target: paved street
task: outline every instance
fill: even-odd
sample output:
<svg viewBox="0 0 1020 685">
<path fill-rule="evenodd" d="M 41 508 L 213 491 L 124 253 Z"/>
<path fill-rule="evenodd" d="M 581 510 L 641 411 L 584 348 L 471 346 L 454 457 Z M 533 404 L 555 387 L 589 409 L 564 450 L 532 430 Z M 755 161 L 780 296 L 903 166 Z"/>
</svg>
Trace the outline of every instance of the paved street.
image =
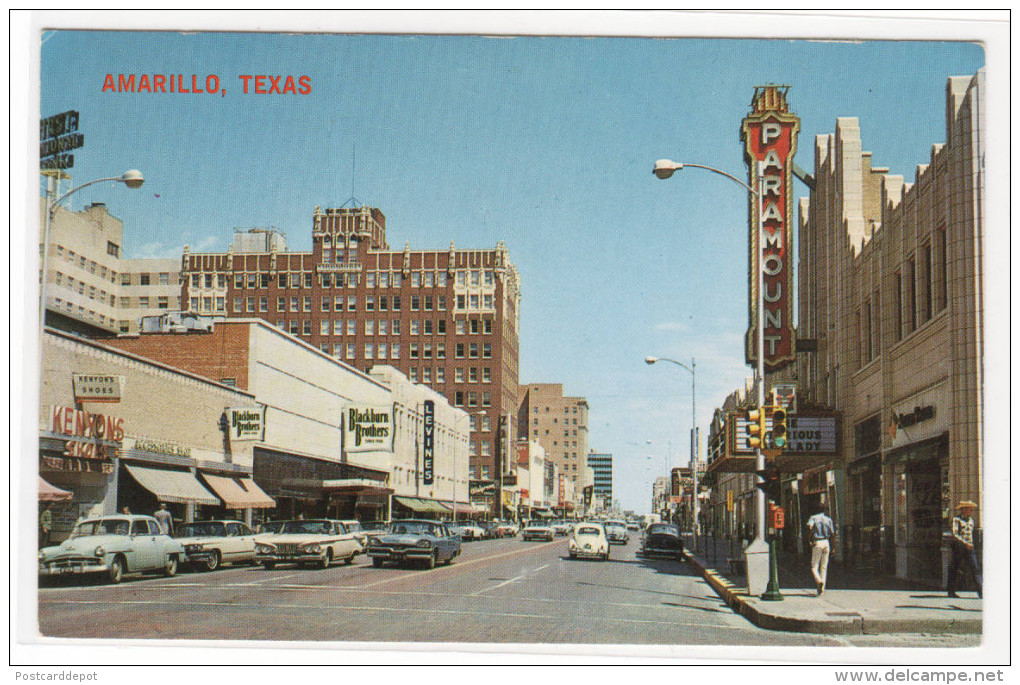
<svg viewBox="0 0 1020 685">
<path fill-rule="evenodd" d="M 281 566 L 271 572 L 258 567 L 226 568 L 213 573 L 184 573 L 172 578 L 131 576 L 120 585 L 60 583 L 39 590 L 40 629 L 44 635 L 61 637 L 333 641 L 550 643 L 809 645 L 849 645 L 853 639 L 760 630 L 727 608 L 711 588 L 684 563 L 638 560 L 635 535 L 627 547 L 614 547 L 611 562 L 573 561 L 566 556 L 566 537 L 550 542 L 522 542 L 519 538 L 468 543 L 453 564 L 430 570 L 390 567 L 375 570 L 363 556 L 352 566 L 337 565 L 325 571 Z M 930 639 L 904 636 L 895 643 L 900 646 Z"/>
</svg>

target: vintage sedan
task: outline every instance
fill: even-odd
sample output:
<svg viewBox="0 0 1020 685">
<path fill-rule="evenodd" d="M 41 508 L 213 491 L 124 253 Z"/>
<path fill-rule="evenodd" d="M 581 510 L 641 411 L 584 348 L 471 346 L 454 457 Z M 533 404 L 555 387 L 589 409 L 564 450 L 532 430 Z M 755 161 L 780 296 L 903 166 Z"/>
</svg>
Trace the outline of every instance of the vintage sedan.
<svg viewBox="0 0 1020 685">
<path fill-rule="evenodd" d="M 677 526 L 671 524 L 653 523 L 647 528 L 638 554 L 647 557 L 664 557 L 683 561 L 683 544 L 681 534 Z"/>
<path fill-rule="evenodd" d="M 387 535 L 370 538 L 367 553 L 376 568 L 382 567 L 386 562 L 402 563 L 411 561 L 421 563 L 430 569 L 441 563 L 448 564 L 461 553 L 461 537 L 452 533 L 442 522 L 427 520 L 408 519 L 392 521 Z"/>
<path fill-rule="evenodd" d="M 39 576 L 55 576 L 69 574 L 105 574 L 112 583 L 119 583 L 125 574 L 140 572 L 160 572 L 168 576 L 174 575 L 186 551 L 178 541 L 163 533 L 157 521 L 150 516 L 134 515 L 119 515 L 94 518 L 79 522 L 74 528 L 69 538 L 59 545 L 43 548 L 39 553 Z"/>
<path fill-rule="evenodd" d="M 462 530 L 462 537 L 464 541 L 479 540 L 485 538 L 485 530 L 472 522 L 465 522 L 459 525 Z"/>
<path fill-rule="evenodd" d="M 255 541 L 255 559 L 268 570 L 280 563 L 293 563 L 300 566 L 311 565 L 325 569 L 337 560 L 342 559 L 349 565 L 364 549 L 353 534 L 347 530 L 342 522 L 328 519 L 297 519 L 282 522 L 278 532 L 257 535 Z"/>
<path fill-rule="evenodd" d="M 629 544 L 629 535 L 625 523 L 620 521 L 607 521 L 604 525 L 606 534 L 611 544 Z"/>
<path fill-rule="evenodd" d="M 593 558 L 607 561 L 610 557 L 610 544 L 604 527 L 598 523 L 585 522 L 578 525 L 575 529 L 569 543 L 569 555 L 571 559 L 584 558 Z"/>
<path fill-rule="evenodd" d="M 552 523 L 555 534 L 559 536 L 562 535 L 567 535 L 571 533 L 572 527 L 569 521 L 563 520 L 559 520 Z"/>
<path fill-rule="evenodd" d="M 255 563 L 255 534 L 245 523 L 228 520 L 218 520 L 187 523 L 179 525 L 174 532 L 174 537 L 184 546 L 186 555 L 184 562 L 192 566 L 201 566 L 210 571 L 215 571 L 223 564 Z"/>
<path fill-rule="evenodd" d="M 555 531 L 552 525 L 541 521 L 532 521 L 525 526 L 521 532 L 522 540 L 526 541 L 531 540 L 545 540 L 552 541 L 555 535 Z"/>
</svg>

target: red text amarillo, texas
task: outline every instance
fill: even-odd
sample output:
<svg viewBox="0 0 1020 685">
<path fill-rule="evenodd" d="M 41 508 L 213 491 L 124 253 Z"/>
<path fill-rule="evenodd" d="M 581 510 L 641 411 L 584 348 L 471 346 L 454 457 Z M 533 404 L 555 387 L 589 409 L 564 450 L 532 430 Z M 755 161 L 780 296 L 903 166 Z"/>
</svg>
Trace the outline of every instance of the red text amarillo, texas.
<svg viewBox="0 0 1020 685">
<path fill-rule="evenodd" d="M 106 74 L 101 92 L 204 94 L 224 94 L 227 90 L 221 87 L 221 80 L 215 73 L 206 76 L 175 74 Z M 238 75 L 243 94 L 291 94 L 306 95 L 312 91 L 311 78 L 306 75 L 299 76 L 287 75 Z"/>
</svg>

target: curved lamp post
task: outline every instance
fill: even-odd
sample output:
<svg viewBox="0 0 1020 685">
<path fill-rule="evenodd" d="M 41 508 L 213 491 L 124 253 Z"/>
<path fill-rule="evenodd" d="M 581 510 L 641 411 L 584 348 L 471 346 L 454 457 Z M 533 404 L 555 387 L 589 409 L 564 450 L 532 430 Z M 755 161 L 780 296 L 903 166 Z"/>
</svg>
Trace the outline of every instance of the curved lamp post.
<svg viewBox="0 0 1020 685">
<path fill-rule="evenodd" d="M 49 237 L 54 213 L 59 203 L 77 191 L 97 183 L 111 181 L 123 183 L 129 188 L 134 189 L 141 187 L 144 182 L 144 177 L 140 171 L 133 169 L 124 172 L 121 176 L 96 179 L 73 188 L 55 199 L 53 197 L 55 190 L 55 177 L 47 174 L 46 204 L 43 231 L 43 249 L 41 267 L 40 304 L 40 346 L 42 343 L 42 337 L 45 326 L 46 290 L 49 244 Z"/>
<path fill-rule="evenodd" d="M 764 371 L 764 305 L 762 257 L 764 242 L 762 238 L 763 222 L 764 175 L 762 162 L 758 162 L 755 171 L 757 189 L 732 174 L 711 166 L 689 163 L 681 163 L 666 159 L 659 159 L 654 163 L 653 174 L 660 179 L 668 179 L 676 172 L 688 167 L 703 169 L 722 176 L 736 183 L 745 189 L 754 200 L 758 218 L 758 235 L 757 248 L 759 260 L 757 268 L 757 308 L 756 317 L 757 349 L 756 370 L 757 406 L 761 409 L 765 404 Z M 765 515 L 766 506 L 764 492 L 756 487 L 755 496 L 756 524 L 756 540 L 751 544 L 758 548 L 765 544 Z M 774 545 L 768 545 L 770 558 L 769 581 L 763 599 L 775 600 L 782 599 L 776 578 L 776 563 Z M 755 471 L 765 470 L 765 457 L 760 446 L 755 449 Z M 750 577 L 751 571 L 749 562 L 748 571 Z"/>
<path fill-rule="evenodd" d="M 689 372 L 692 377 L 692 415 L 690 464 L 692 469 L 693 483 L 693 529 L 696 543 L 699 533 L 700 523 L 699 519 L 700 505 L 698 498 L 698 480 L 696 412 L 696 361 L 692 358 L 690 366 L 674 359 L 649 356 L 645 358 L 646 364 L 651 365 L 660 361 L 669 362 Z"/>
</svg>

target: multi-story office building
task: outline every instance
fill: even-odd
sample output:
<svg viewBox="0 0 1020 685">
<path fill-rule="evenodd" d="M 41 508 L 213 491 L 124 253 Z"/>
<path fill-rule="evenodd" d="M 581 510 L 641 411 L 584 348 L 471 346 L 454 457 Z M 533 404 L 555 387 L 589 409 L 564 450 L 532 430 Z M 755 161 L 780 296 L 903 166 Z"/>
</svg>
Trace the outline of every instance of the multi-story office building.
<svg viewBox="0 0 1020 685">
<path fill-rule="evenodd" d="M 123 222 L 111 214 L 104 203 L 93 203 L 79 212 L 56 206 L 50 228 L 44 289 L 47 324 L 60 329 L 101 337 L 119 333 L 136 333 L 141 317 L 180 309 L 180 290 L 179 259 L 122 259 Z M 40 210 L 45 213 L 45 198 L 41 198 Z"/>
<path fill-rule="evenodd" d="M 564 397 L 562 384 L 535 383 L 519 386 L 519 405 L 517 414 L 518 428 L 518 439 L 537 441 L 542 445 L 550 461 L 578 488 L 586 484 L 584 475 L 585 457 L 588 453 L 588 402 L 584 397 Z"/>
<path fill-rule="evenodd" d="M 155 315 L 180 310 L 180 258 L 169 259 L 123 259 L 120 266 L 119 327 L 119 333 L 137 333 L 139 329 L 139 322 L 142 317 Z"/>
<path fill-rule="evenodd" d="M 595 498 L 604 497 L 608 502 L 612 502 L 613 494 L 613 458 L 611 454 L 603 453 L 589 452 L 586 457 L 587 465 L 594 471 L 594 494 Z"/>
<path fill-rule="evenodd" d="M 518 371 L 519 277 L 502 242 L 487 250 L 456 249 L 452 244 L 445 250 L 391 250 L 386 240 L 385 216 L 379 209 L 367 207 L 316 209 L 312 217 L 312 252 L 287 252 L 267 232 L 259 245 L 236 246 L 227 253 L 184 253 L 182 264 L 182 305 L 203 315 L 257 316 L 331 356 L 367 372 L 377 363 L 395 366 L 413 382 L 430 386 L 471 416 L 470 461 L 473 479 L 499 484 L 499 465 L 508 472 L 507 438 L 516 434 Z M 502 427 L 504 440 L 496 440 Z"/>
<path fill-rule="evenodd" d="M 651 512 L 656 513 L 660 513 L 669 508 L 669 499 L 671 492 L 671 488 L 670 477 L 664 476 L 658 476 L 653 483 L 652 492 L 652 503 Z"/>
<path fill-rule="evenodd" d="M 50 227 L 42 295 L 45 302 L 47 324 L 61 329 L 88 334 L 107 335 L 119 332 L 122 316 L 119 310 L 121 255 L 123 236 L 123 223 L 108 212 L 104 203 L 94 203 L 81 211 L 72 211 L 58 205 L 54 208 Z M 40 198 L 41 222 L 45 220 L 46 198 Z"/>
</svg>

